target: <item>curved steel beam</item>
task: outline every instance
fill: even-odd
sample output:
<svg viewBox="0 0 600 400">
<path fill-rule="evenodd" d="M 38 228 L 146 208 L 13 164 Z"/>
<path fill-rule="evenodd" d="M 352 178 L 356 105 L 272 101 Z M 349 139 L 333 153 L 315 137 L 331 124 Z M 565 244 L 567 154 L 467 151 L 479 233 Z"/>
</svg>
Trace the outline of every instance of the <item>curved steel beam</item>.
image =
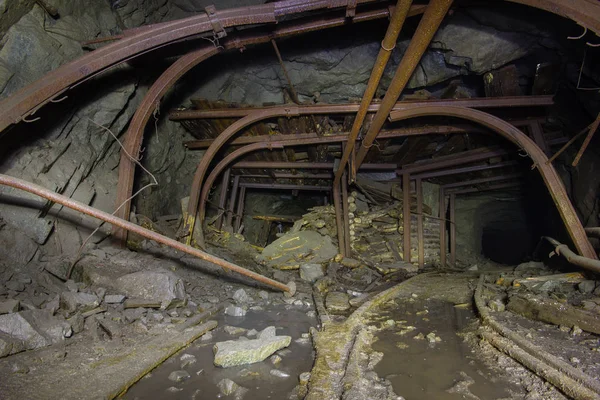
<svg viewBox="0 0 600 400">
<path fill-rule="evenodd" d="M 163 96 L 167 93 L 182 76 L 203 61 L 221 51 L 255 44 L 266 43 L 273 38 L 279 38 L 341 26 L 347 23 L 347 19 L 343 16 L 327 16 L 320 18 L 283 24 L 270 33 L 255 34 L 251 33 L 244 35 L 240 38 L 236 37 L 225 40 L 222 45 L 223 49 L 218 48 L 212 45 L 192 52 L 178 59 L 159 77 L 148 91 L 133 117 L 129 127 L 124 136 L 124 151 L 122 151 L 119 166 L 119 176 L 115 208 L 119 209 L 117 216 L 124 219 L 128 219 L 131 207 L 131 198 L 133 191 L 135 168 L 135 163 L 132 162 L 127 153 L 137 159 L 141 148 L 145 127 Z M 390 11 L 387 7 L 366 12 L 357 13 L 353 19 L 354 23 L 362 22 L 387 17 Z M 112 235 L 123 243 L 126 239 L 127 232 L 116 227 Z M 416 6 L 411 9 L 411 16 L 423 11 L 423 6 Z"/>
<path fill-rule="evenodd" d="M 276 23 L 279 17 L 323 9 L 339 8 L 347 6 L 347 0 L 285 0 L 261 5 L 227 9 L 197 16 L 158 24 L 143 28 L 130 35 L 126 35 L 117 41 L 85 55 L 60 67 L 22 89 L 0 102 L 0 133 L 12 124 L 18 123 L 64 92 L 91 77 L 115 65 L 140 55 L 180 40 L 211 31 L 218 25 L 220 29 L 244 25 Z M 370 3 L 377 0 L 357 0 L 358 3 Z"/>
<path fill-rule="evenodd" d="M 588 258 L 597 259 L 597 256 L 587 237 L 584 229 L 570 201 L 564 185 L 552 165 L 545 163 L 548 159 L 542 150 L 524 133 L 517 128 L 499 118 L 478 110 L 459 107 L 447 107 L 430 106 L 390 112 L 390 121 L 400 121 L 412 118 L 426 116 L 444 116 L 465 119 L 482 125 L 499 134 L 526 151 L 537 166 L 544 181 L 550 192 L 552 198 L 579 253 Z"/>
</svg>

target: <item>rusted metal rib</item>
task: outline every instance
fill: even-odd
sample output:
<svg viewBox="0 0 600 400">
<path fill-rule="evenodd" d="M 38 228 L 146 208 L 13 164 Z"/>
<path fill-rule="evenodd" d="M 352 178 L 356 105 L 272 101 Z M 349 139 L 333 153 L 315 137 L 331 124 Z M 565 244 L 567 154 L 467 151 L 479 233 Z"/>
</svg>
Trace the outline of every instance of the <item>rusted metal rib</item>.
<svg viewBox="0 0 600 400">
<path fill-rule="evenodd" d="M 135 34 L 126 35 L 119 40 L 87 54 L 58 68 L 4 100 L 0 104 L 0 109 L 4 111 L 0 116 L 0 132 L 4 131 L 7 127 L 20 121 L 70 88 L 113 66 L 153 50 L 187 38 L 213 30 L 213 21 L 218 20 L 222 28 L 257 24 L 276 23 L 279 17 L 323 9 L 340 8 L 347 5 L 339 0 L 285 0 L 266 4 L 215 11 L 210 17 L 206 14 L 158 24 L 138 30 Z M 359 0 L 359 3 L 370 3 L 376 0 Z"/>
<path fill-rule="evenodd" d="M 503 162 L 499 162 L 494 164 L 486 164 L 466 167 L 451 169 L 445 169 L 431 172 L 427 172 L 417 175 L 417 178 L 422 179 L 430 179 L 432 178 L 448 176 L 466 173 L 481 171 L 517 166 L 519 162 L 513 161 L 507 161 Z"/>
<path fill-rule="evenodd" d="M 446 191 L 449 189 L 453 189 L 461 187 L 478 185 L 493 182 L 508 180 L 518 179 L 522 177 L 522 174 L 518 173 L 513 174 L 501 175 L 495 176 L 469 180 L 456 182 L 444 185 L 443 186 Z"/>
<path fill-rule="evenodd" d="M 355 163 L 356 167 L 360 167 L 368 151 L 393 108 L 402 91 L 405 87 L 430 43 L 438 28 L 452 4 L 453 0 L 431 0 L 399 64 L 385 95 L 378 112 L 376 113 L 357 153 Z"/>
<path fill-rule="evenodd" d="M 291 290 L 288 286 L 282 283 L 266 277 L 194 248 L 142 227 L 95 208 L 86 205 L 82 203 L 32 183 L 16 178 L 0 174 L 0 184 L 16 188 L 31 193 L 85 214 L 104 221 L 140 235 L 146 238 L 168 246 L 214 264 L 225 269 L 233 271 L 259 282 L 263 283 L 281 291 L 290 292 Z"/>
<path fill-rule="evenodd" d="M 307 185 L 279 184 L 267 183 L 242 182 L 244 183 L 240 183 L 240 187 L 251 189 L 281 190 L 296 190 L 319 191 L 330 191 L 333 189 L 329 186 Z"/>
<path fill-rule="evenodd" d="M 532 160 L 537 164 L 538 168 L 570 235 L 572 240 L 580 254 L 588 258 L 597 259 L 597 256 L 587 237 L 582 225 L 570 201 L 562 181 L 552 166 L 545 162 L 549 159 L 530 138 L 517 128 L 503 120 L 484 112 L 472 109 L 459 107 L 442 107 L 431 106 L 418 109 L 391 112 L 390 118 L 393 122 L 421 116 L 445 116 L 466 119 L 484 126 L 496 132 L 526 151 Z"/>
<path fill-rule="evenodd" d="M 124 137 L 124 143 L 125 151 L 122 151 L 119 167 L 119 179 L 117 188 L 116 209 L 124 203 L 116 215 L 127 220 L 129 215 L 131 203 L 129 199 L 133 192 L 135 165 L 129 158 L 126 153 L 139 157 L 139 153 L 143 139 L 144 129 L 165 94 L 184 74 L 203 61 L 221 51 L 217 46 L 207 46 L 187 54 L 176 61 L 158 78 L 146 94 L 135 114 Z M 266 43 L 272 38 L 284 37 L 317 30 L 330 28 L 342 25 L 346 22 L 345 18 L 329 16 L 309 21 L 300 21 L 284 24 L 278 27 L 270 34 L 258 34 L 252 33 L 245 35 L 241 38 L 233 37 L 223 41 L 222 46 L 225 49 L 241 48 L 248 45 Z M 353 21 L 359 22 L 386 17 L 389 12 L 387 8 L 361 13 Z M 118 229 L 112 233 L 115 237 L 124 243 L 126 239 L 126 231 Z"/>
<path fill-rule="evenodd" d="M 399 101 L 392 105 L 392 110 L 397 111 L 412 108 L 416 108 L 426 106 L 457 106 L 481 109 L 492 108 L 508 108 L 537 107 L 550 106 L 554 104 L 553 96 L 542 95 L 544 96 L 522 96 L 490 97 L 455 99 L 434 99 L 418 101 Z M 169 114 L 169 118 L 174 121 L 184 120 L 199 119 L 242 118 L 259 111 L 269 111 L 283 106 L 269 106 L 267 107 L 256 107 L 236 108 L 174 111 Z M 339 113 L 357 113 L 361 104 L 353 103 L 349 103 L 337 106 L 347 108 L 338 110 Z M 377 112 L 380 108 L 382 103 L 371 103 L 367 109 L 367 113 Z M 325 112 L 318 112 L 319 108 L 327 109 L 333 106 L 329 104 L 322 104 L 320 105 L 310 105 L 311 109 L 318 113 L 322 114 Z M 515 124 L 526 125 L 532 122 L 529 120 L 519 120 L 514 122 Z"/>
<path fill-rule="evenodd" d="M 334 163 L 308 162 L 290 162 L 268 161 L 242 161 L 233 165 L 232 168 L 241 169 L 301 169 L 332 170 L 334 166 Z M 367 170 L 390 171 L 394 171 L 396 168 L 396 164 L 384 163 L 366 163 L 361 166 L 361 169 Z"/>
<path fill-rule="evenodd" d="M 372 71 L 359 108 L 351 129 L 349 140 L 342 155 L 339 167 L 335 173 L 334 182 L 340 181 L 351 154 L 353 152 L 356 139 L 361 128 L 368 111 L 369 106 L 372 101 L 386 66 L 394 48 L 395 48 L 397 39 L 406 18 L 413 0 L 398 0 L 396 7 L 393 13 L 385 35 L 381 43 L 381 48 L 379 52 Z M 350 171 L 350 180 L 354 181 L 355 171 Z"/>
<path fill-rule="evenodd" d="M 341 193 L 342 209 L 343 231 L 345 251 L 346 256 L 350 257 L 352 255 L 351 244 L 350 228 L 349 223 L 349 214 L 348 191 L 347 178 L 345 175 L 341 181 Z"/>
<path fill-rule="evenodd" d="M 340 188 L 341 182 L 337 182 L 339 183 L 333 185 L 333 191 L 332 195 L 334 204 L 335 215 L 336 219 L 336 226 L 338 242 L 338 247 L 340 252 L 344 257 L 348 256 L 346 251 L 344 223 L 343 221 L 341 199 L 341 192 Z"/>
</svg>

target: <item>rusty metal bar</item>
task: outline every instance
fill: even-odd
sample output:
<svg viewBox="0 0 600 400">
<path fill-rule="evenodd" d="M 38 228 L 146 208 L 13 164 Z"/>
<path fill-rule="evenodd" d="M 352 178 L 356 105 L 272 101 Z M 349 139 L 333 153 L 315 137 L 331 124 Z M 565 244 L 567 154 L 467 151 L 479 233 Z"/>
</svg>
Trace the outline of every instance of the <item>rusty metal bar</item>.
<svg viewBox="0 0 600 400">
<path fill-rule="evenodd" d="M 513 174 L 501 175 L 496 176 L 476 179 L 465 181 L 456 182 L 444 185 L 443 186 L 445 190 L 458 188 L 459 187 L 470 186 L 482 184 L 507 180 L 518 179 L 522 177 L 522 174 L 518 173 Z"/>
<path fill-rule="evenodd" d="M 339 251 L 344 257 L 348 256 L 346 250 L 344 225 L 343 218 L 342 214 L 343 214 L 341 202 L 341 182 L 333 185 L 333 191 L 332 195 L 333 199 L 336 221 L 337 234 Z"/>
<path fill-rule="evenodd" d="M 600 112 L 590 127 L 588 134 L 585 139 L 581 147 L 575 157 L 572 163 L 572 166 L 577 166 L 583 154 L 587 148 L 592 138 L 598 129 L 600 124 Z"/>
<path fill-rule="evenodd" d="M 455 175 L 464 173 L 468 173 L 502 168 L 515 166 L 519 165 L 517 161 L 506 161 L 504 162 L 500 162 L 493 164 L 487 164 L 465 167 L 446 170 L 442 170 L 430 172 L 423 173 L 416 176 L 417 178 L 422 179 L 428 179 L 447 176 Z"/>
<path fill-rule="evenodd" d="M 424 268 L 424 239 L 423 216 L 423 201 L 422 182 L 421 178 L 416 177 L 415 182 L 416 190 L 417 212 L 417 225 L 418 247 L 418 256 L 419 268 Z"/>
<path fill-rule="evenodd" d="M 418 174 L 423 172 L 456 166 L 489 159 L 495 157 L 501 157 L 510 153 L 508 150 L 497 147 L 492 148 L 486 148 L 476 149 L 438 158 L 431 161 L 411 164 L 403 166 L 403 168 L 396 171 L 398 175 L 408 172 L 412 174 Z"/>
<path fill-rule="evenodd" d="M 442 186 L 439 189 L 439 207 L 440 229 L 440 264 L 442 268 L 446 268 L 446 215 L 446 211 L 445 192 Z"/>
<path fill-rule="evenodd" d="M 241 186 L 240 190 L 240 194 L 237 207 L 235 221 L 234 232 L 239 232 L 242 222 L 243 214 L 245 206 L 245 200 L 246 188 Z"/>
<path fill-rule="evenodd" d="M 344 243 L 346 252 L 346 256 L 350 257 L 352 255 L 351 246 L 351 240 L 349 222 L 349 213 L 348 194 L 348 190 L 347 177 L 345 174 L 341 182 L 342 207 L 343 215 L 343 223 Z"/>
<path fill-rule="evenodd" d="M 459 107 L 442 107 L 431 106 L 418 109 L 394 112 L 390 116 L 391 121 L 398 121 L 416 117 L 431 116 L 445 116 L 465 119 L 482 125 L 506 138 L 524 150 L 535 163 L 549 191 L 571 237 L 578 251 L 585 257 L 597 259 L 597 255 L 589 241 L 573 207 L 561 179 L 551 164 L 547 164 L 548 158 L 530 138 L 517 128 L 503 120 L 484 112 L 474 109 Z"/>
<path fill-rule="evenodd" d="M 330 191 L 333 189 L 329 186 L 303 185 L 284 184 L 266 183 L 258 183 L 242 182 L 239 187 L 250 189 L 261 189 L 284 190 L 295 190 L 318 191 Z"/>
<path fill-rule="evenodd" d="M 403 181 L 403 185 L 402 187 L 403 193 L 403 251 L 404 261 L 410 263 L 412 261 L 411 254 L 411 210 L 410 212 L 411 204 L 411 181 L 410 176 L 407 172 L 402 175 Z"/>
<path fill-rule="evenodd" d="M 436 99 L 413 101 L 398 101 L 393 104 L 391 111 L 399 111 L 417 107 L 430 106 L 456 106 L 481 109 L 490 108 L 504 108 L 544 106 L 550 106 L 554 104 L 553 96 L 508 96 L 506 97 L 491 97 L 455 99 Z M 267 107 L 257 107 L 235 108 L 217 109 L 172 111 L 169 115 L 171 121 L 197 119 L 242 118 L 247 116 L 256 112 L 273 110 L 283 106 L 269 106 Z M 327 104 L 304 106 L 311 107 L 315 114 L 325 114 L 329 109 L 331 113 L 357 113 L 361 104 L 351 103 L 337 105 Z M 368 106 L 367 113 L 378 112 L 382 103 L 373 103 Z M 524 124 L 529 123 L 529 120 L 519 120 L 515 122 Z M 322 112 L 317 112 L 321 108 L 326 110 Z"/>
<path fill-rule="evenodd" d="M 332 179 L 333 175 L 331 173 L 311 174 L 299 173 L 295 174 L 289 173 L 285 173 L 273 172 L 273 177 L 276 179 L 322 179 L 327 180 Z"/>
<path fill-rule="evenodd" d="M 306 162 L 290 162 L 268 161 L 243 161 L 232 165 L 232 168 L 239 169 L 317 169 L 317 170 L 321 169 L 332 170 L 334 166 L 334 163 Z M 366 163 L 361 166 L 362 171 L 363 170 L 394 171 L 396 168 L 396 164 L 386 163 L 377 164 L 373 163 Z"/>
<path fill-rule="evenodd" d="M 227 169 L 223 175 L 222 185 L 219 200 L 219 204 L 218 217 L 215 223 L 215 225 L 218 229 L 222 229 L 223 216 L 226 210 L 226 200 L 229 183 L 230 178 L 231 174 L 231 169 Z"/>
<path fill-rule="evenodd" d="M 271 38 L 271 43 L 273 47 L 284 75 L 288 83 L 290 91 L 290 95 L 294 103 L 300 104 L 299 98 L 286 68 L 277 44 L 275 40 Z"/>
<path fill-rule="evenodd" d="M 86 205 L 71 198 L 61 195 L 42 187 L 20 179 L 0 174 L 0 184 L 8 186 L 28 192 L 44 198 L 52 202 L 60 204 L 64 206 L 114 225 L 118 225 L 122 228 L 149 239 L 209 262 L 222 268 L 236 272 L 258 282 L 260 282 L 282 291 L 287 292 L 292 292 L 291 288 L 284 284 L 256 273 L 204 252 L 132 223 L 105 212 Z"/>
<path fill-rule="evenodd" d="M 385 139 L 409 136 L 416 136 L 424 134 L 441 134 L 445 135 L 449 134 L 466 133 L 478 133 L 483 131 L 473 128 L 469 128 L 449 126 L 425 126 L 421 127 L 415 127 L 391 129 L 387 130 L 382 130 L 378 136 L 381 139 Z M 268 141 L 274 141 L 298 139 L 308 139 L 322 137 L 314 133 L 301 133 L 303 134 L 273 135 L 245 136 L 232 139 L 229 143 L 231 145 L 242 145 Z M 210 147 L 214 139 L 204 139 L 185 142 L 183 143 L 189 150 L 198 149 L 204 149 Z M 347 132 L 339 132 L 335 135 L 347 135 Z"/>
<path fill-rule="evenodd" d="M 478 193 L 488 191 L 508 189 L 519 187 L 523 185 L 523 182 L 520 181 L 516 182 L 511 182 L 492 185 L 481 187 L 452 190 L 451 193 L 457 194 L 465 194 Z"/>
<path fill-rule="evenodd" d="M 532 120 L 528 126 L 531 136 L 534 141 L 538 146 L 546 155 L 550 156 L 550 150 L 548 144 L 545 139 L 543 130 L 541 124 L 539 120 Z"/>
<path fill-rule="evenodd" d="M 356 140 L 376 91 L 386 66 L 394 48 L 395 48 L 398 36 L 403 26 L 413 0 L 398 0 L 395 10 L 392 15 L 386 32 L 381 44 L 381 46 L 360 104 L 360 106 L 352 126 L 348 143 L 344 151 L 338 168 L 335 174 L 334 182 L 336 182 L 340 180 L 350 157 L 354 150 Z M 355 176 L 355 170 L 350 172 L 351 181 Z"/>
<path fill-rule="evenodd" d="M 563 244 L 552 238 L 545 236 L 541 238 L 548 241 L 554 248 L 554 253 L 564 258 L 569 263 L 591 271 L 596 273 L 600 273 L 600 261 L 596 259 L 592 259 L 587 257 L 583 257 L 573 252 L 567 245 Z"/>
<path fill-rule="evenodd" d="M 450 262 L 453 267 L 457 266 L 456 265 L 456 236 L 455 213 L 455 194 L 451 193 L 449 196 L 450 230 Z"/>
<path fill-rule="evenodd" d="M 232 224 L 233 215 L 235 207 L 238 190 L 239 189 L 240 177 L 239 175 L 236 175 L 233 182 L 232 187 L 229 204 L 228 211 L 226 218 L 226 226 L 230 227 L 234 226 Z"/>
<path fill-rule="evenodd" d="M 429 4 L 416 30 L 414 35 L 399 64 L 378 111 L 375 115 L 358 151 L 356 155 L 356 168 L 360 167 L 369 149 L 372 145 L 383 125 L 386 121 L 390 112 L 409 80 L 441 23 L 452 4 L 452 0 L 430 0 Z"/>
</svg>

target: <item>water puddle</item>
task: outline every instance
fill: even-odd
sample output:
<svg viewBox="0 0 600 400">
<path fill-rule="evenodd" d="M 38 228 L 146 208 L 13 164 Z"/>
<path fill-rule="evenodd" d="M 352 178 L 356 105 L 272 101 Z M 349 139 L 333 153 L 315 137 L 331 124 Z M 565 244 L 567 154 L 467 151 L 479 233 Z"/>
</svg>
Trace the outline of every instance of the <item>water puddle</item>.
<svg viewBox="0 0 600 400">
<path fill-rule="evenodd" d="M 309 372 L 312 368 L 314 357 L 311 341 L 302 344 L 294 342 L 318 322 L 306 315 L 308 308 L 292 308 L 282 306 L 272 306 L 268 310 L 257 312 L 249 310 L 245 317 L 233 317 L 222 314 L 215 318 L 220 325 L 212 334 L 212 339 L 208 341 L 199 340 L 166 361 L 137 383 L 125 394 L 124 399 L 194 399 L 234 398 L 234 395 L 226 396 L 222 395 L 217 385 L 223 379 L 230 379 L 248 390 L 243 399 L 284 399 L 298 383 L 298 375 L 303 372 Z M 241 335 L 230 335 L 222 330 L 225 325 L 260 330 L 270 326 L 277 326 L 277 335 L 288 335 L 293 338 L 288 348 L 276 353 L 281 355 L 281 362 L 274 366 L 268 357 L 264 362 L 228 368 L 221 368 L 213 366 L 213 343 L 235 339 Z M 191 377 L 179 383 L 168 380 L 171 373 L 182 369 L 187 371 Z M 181 368 L 181 354 L 192 354 L 197 360 L 194 364 Z M 274 368 L 286 373 L 290 376 L 286 378 L 274 376 L 269 373 Z M 178 391 L 169 391 L 170 387 L 175 387 Z"/>
<path fill-rule="evenodd" d="M 374 350 L 384 353 L 384 357 L 375 369 L 379 376 L 387 378 L 393 384 L 394 392 L 408 400 L 427 399 L 450 400 L 470 398 L 490 399 L 506 397 L 510 397 L 509 384 L 496 378 L 458 333 L 464 330 L 476 317 L 471 308 L 459 308 L 450 303 L 436 300 L 413 300 L 399 300 L 378 315 L 382 318 L 381 323 L 389 319 L 396 320 L 395 328 L 382 331 L 378 335 L 378 340 L 373 345 Z"/>
</svg>

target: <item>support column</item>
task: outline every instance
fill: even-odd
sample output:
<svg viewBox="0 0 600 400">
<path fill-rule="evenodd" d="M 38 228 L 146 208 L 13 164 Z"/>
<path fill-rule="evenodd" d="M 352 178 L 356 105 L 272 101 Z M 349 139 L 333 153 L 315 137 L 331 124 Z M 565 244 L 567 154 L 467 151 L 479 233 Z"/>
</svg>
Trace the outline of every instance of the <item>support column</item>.
<svg viewBox="0 0 600 400">
<path fill-rule="evenodd" d="M 231 227 L 232 227 L 232 223 L 234 211 L 236 203 L 236 199 L 239 187 L 240 175 L 236 175 L 233 182 L 229 204 L 228 210 L 226 218 L 226 226 Z"/>
<path fill-rule="evenodd" d="M 450 262 L 452 267 L 454 267 L 456 262 L 456 236 L 455 213 L 455 194 L 453 193 L 449 195 L 450 220 Z"/>
<path fill-rule="evenodd" d="M 218 208 L 219 206 L 218 213 L 218 217 L 215 223 L 215 227 L 218 229 L 222 228 L 223 215 L 225 214 L 226 200 L 227 193 L 229 184 L 229 181 L 231 173 L 231 169 L 227 169 L 223 174 L 222 184 L 219 199 Z"/>
<path fill-rule="evenodd" d="M 411 208 L 410 199 L 411 201 L 410 175 L 406 172 L 403 176 L 403 253 L 405 262 L 411 262 L 411 217 L 410 206 Z"/>
<path fill-rule="evenodd" d="M 344 226 L 342 212 L 343 214 L 342 208 L 340 196 L 341 196 L 340 189 L 341 182 L 337 184 L 334 182 L 332 194 L 333 198 L 336 220 L 336 225 L 338 242 L 339 252 L 344 256 L 346 256 L 346 249 L 344 237 Z"/>
<path fill-rule="evenodd" d="M 242 218 L 244 210 L 244 206 L 246 190 L 246 187 L 241 187 L 240 189 L 240 193 L 238 202 L 237 206 L 235 224 L 234 229 L 234 233 L 238 232 L 241 226 L 242 222 Z"/>
<path fill-rule="evenodd" d="M 346 256 L 350 257 L 352 253 L 351 252 L 351 242 L 349 222 L 349 211 L 348 196 L 348 192 L 347 173 L 343 173 L 341 185 L 342 185 L 342 201 L 344 238 L 344 242 L 345 246 Z"/>
<path fill-rule="evenodd" d="M 417 206 L 417 224 L 418 246 L 418 256 L 419 268 L 424 268 L 424 239 L 423 216 L 423 204 L 422 181 L 419 177 L 415 181 L 416 190 Z"/>
<path fill-rule="evenodd" d="M 442 268 L 446 268 L 446 209 L 445 194 L 444 189 L 440 186 L 439 199 L 439 207 L 440 229 L 440 263 Z"/>
</svg>

